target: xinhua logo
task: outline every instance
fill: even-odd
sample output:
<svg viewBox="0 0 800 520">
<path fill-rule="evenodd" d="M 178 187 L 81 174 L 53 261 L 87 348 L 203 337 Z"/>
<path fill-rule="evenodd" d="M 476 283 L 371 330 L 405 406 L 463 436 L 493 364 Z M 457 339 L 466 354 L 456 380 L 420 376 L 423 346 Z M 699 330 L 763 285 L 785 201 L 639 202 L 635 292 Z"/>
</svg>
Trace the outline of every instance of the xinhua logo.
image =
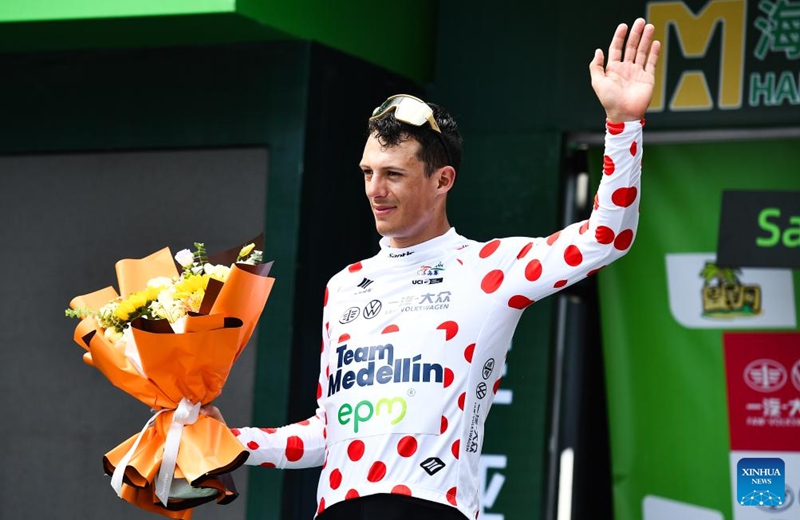
<svg viewBox="0 0 800 520">
<path fill-rule="evenodd" d="M 778 458 L 742 458 L 737 465 L 737 492 L 739 504 L 743 506 L 759 506 L 778 507 L 783 505 L 785 501 L 785 465 L 783 460 Z"/>
</svg>

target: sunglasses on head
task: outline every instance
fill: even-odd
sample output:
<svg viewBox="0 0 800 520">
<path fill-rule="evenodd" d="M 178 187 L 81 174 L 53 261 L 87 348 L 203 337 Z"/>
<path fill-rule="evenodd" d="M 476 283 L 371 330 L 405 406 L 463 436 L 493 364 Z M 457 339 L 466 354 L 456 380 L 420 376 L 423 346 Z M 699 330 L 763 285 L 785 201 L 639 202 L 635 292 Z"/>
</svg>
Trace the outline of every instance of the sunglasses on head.
<svg viewBox="0 0 800 520">
<path fill-rule="evenodd" d="M 374 109 L 369 121 L 374 121 L 380 119 L 393 111 L 396 120 L 418 127 L 422 126 L 427 122 L 432 130 L 436 132 L 441 143 L 447 158 L 448 164 L 452 164 L 451 154 L 443 136 L 440 128 L 435 119 L 432 108 L 428 104 L 416 97 L 405 94 L 399 94 L 390 97 L 379 106 Z"/>
<path fill-rule="evenodd" d="M 433 111 L 429 105 L 420 99 L 410 95 L 403 94 L 399 94 L 390 97 L 379 106 L 374 109 L 372 115 L 369 120 L 374 121 L 383 117 L 390 112 L 394 110 L 394 117 L 399 121 L 416 126 L 421 126 L 428 122 L 431 128 L 441 135 L 441 131 L 433 115 Z"/>
</svg>

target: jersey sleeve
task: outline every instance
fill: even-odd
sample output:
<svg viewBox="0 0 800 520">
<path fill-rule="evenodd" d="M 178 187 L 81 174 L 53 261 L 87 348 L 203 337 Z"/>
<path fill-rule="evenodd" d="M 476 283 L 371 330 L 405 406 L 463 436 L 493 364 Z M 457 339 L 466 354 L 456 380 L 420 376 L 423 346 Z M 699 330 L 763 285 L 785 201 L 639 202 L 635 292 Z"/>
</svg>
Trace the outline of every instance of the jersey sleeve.
<svg viewBox="0 0 800 520">
<path fill-rule="evenodd" d="M 316 396 L 317 400 L 317 407 L 315 415 L 297 423 L 277 428 L 259 428 L 253 427 L 235 428 L 231 430 L 237 438 L 251 453 L 245 464 L 249 465 L 287 469 L 304 468 L 320 466 L 324 463 L 326 455 L 326 415 L 321 403 L 322 397 L 327 390 L 328 380 L 325 372 L 327 365 L 325 361 L 330 344 L 328 329 L 327 312 L 328 288 L 326 287 L 324 299 L 322 341 L 320 356 L 320 373 Z"/>
<path fill-rule="evenodd" d="M 594 273 L 627 253 L 631 246 L 637 231 L 641 190 L 640 181 L 642 149 L 642 121 L 606 124 L 606 131 L 602 178 L 595 196 L 593 210 L 588 220 L 573 224 L 545 238 L 512 237 L 493 240 L 473 248 L 465 262 L 470 263 L 484 292 L 495 296 L 499 303 L 517 309 L 522 309 L 535 302 Z"/>
</svg>

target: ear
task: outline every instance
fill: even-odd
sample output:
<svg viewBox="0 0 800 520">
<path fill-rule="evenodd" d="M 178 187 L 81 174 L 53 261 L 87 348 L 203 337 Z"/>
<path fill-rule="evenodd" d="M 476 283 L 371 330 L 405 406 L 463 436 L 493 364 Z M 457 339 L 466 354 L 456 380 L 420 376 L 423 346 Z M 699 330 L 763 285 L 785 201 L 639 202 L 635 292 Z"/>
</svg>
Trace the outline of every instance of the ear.
<svg viewBox="0 0 800 520">
<path fill-rule="evenodd" d="M 439 169 L 437 173 L 438 177 L 437 190 L 441 193 L 445 193 L 449 191 L 453 187 L 456 177 L 456 172 L 453 167 L 448 165 L 443 167 Z"/>
</svg>

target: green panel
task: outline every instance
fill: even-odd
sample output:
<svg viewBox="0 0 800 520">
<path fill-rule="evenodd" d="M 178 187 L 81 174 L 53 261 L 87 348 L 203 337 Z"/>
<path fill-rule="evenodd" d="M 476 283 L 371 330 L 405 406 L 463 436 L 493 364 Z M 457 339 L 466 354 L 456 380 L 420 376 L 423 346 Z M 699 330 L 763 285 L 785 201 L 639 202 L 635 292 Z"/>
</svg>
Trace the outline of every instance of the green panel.
<svg viewBox="0 0 800 520">
<path fill-rule="evenodd" d="M 408 0 L 401 5 L 388 8 L 384 3 L 365 0 L 342 2 L 331 2 L 323 0 L 307 0 L 294 2 L 255 0 L 237 0 L 237 11 L 262 23 L 301 38 L 316 41 L 344 52 L 349 53 L 420 82 L 429 81 L 432 74 L 435 37 L 437 3 L 429 0 Z"/>
<path fill-rule="evenodd" d="M 236 0 L 117 0 L 113 1 L 93 0 L 26 0 L 24 1 L 12 1 L 0 3 L 0 22 L 40 21 L 55 20 L 151 16 L 233 12 Z"/>
<path fill-rule="evenodd" d="M 776 141 L 646 146 L 641 217 L 634 248 L 615 267 L 599 274 L 606 362 L 615 513 L 617 520 L 641 520 L 643 498 L 649 494 L 717 510 L 731 519 L 732 501 L 730 485 L 728 415 L 722 339 L 725 322 L 716 329 L 689 329 L 678 323 L 670 314 L 665 253 L 712 252 L 716 249 L 722 190 L 800 190 L 800 176 L 790 166 L 798 163 L 798 141 Z M 593 165 L 603 164 L 600 150 L 594 150 Z M 795 299 L 800 292 L 800 276 L 795 271 Z"/>
<path fill-rule="evenodd" d="M 278 40 L 293 40 L 291 36 L 234 13 L 92 19 L 54 21 L 2 23 L 0 27 L 0 52 L 13 52 L 154 47 L 180 46 Z"/>
<path fill-rule="evenodd" d="M 558 183 L 560 135 L 556 133 L 512 135 L 465 135 L 464 161 L 449 202 L 450 223 L 463 235 L 479 240 L 505 236 L 546 236 L 557 229 Z M 544 491 L 548 400 L 548 376 L 554 299 L 550 298 L 537 303 L 527 310 L 518 325 L 508 357 L 508 370 L 503 378 L 502 389 L 511 392 L 513 399 L 511 405 L 494 404 L 486 424 L 483 455 L 506 455 L 508 465 L 503 469 L 490 469 L 487 475 L 487 481 L 498 475 L 505 477 L 495 503 L 485 513 L 503 514 L 506 520 L 527 520 L 539 518 Z"/>
</svg>

